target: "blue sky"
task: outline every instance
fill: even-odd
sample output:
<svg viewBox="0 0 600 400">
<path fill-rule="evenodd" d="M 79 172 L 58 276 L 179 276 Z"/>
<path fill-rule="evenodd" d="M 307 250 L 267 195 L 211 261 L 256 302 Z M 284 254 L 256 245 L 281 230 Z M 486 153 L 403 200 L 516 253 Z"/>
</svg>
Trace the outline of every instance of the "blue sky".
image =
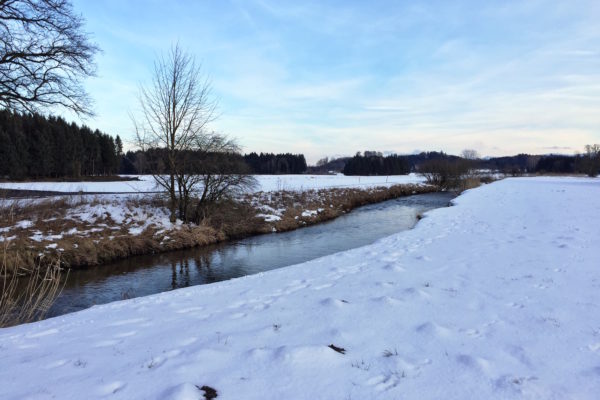
<svg viewBox="0 0 600 400">
<path fill-rule="evenodd" d="M 600 142 L 600 1 L 372 1 L 180 1 L 102 1 L 74 0 L 74 9 L 86 18 L 86 28 L 104 52 L 97 57 L 98 75 L 85 83 L 95 102 L 96 117 L 84 122 L 108 133 L 132 140 L 132 125 L 129 115 L 137 113 L 137 89 L 150 81 L 153 60 L 177 41 L 203 65 L 219 104 L 220 118 L 213 123 L 213 129 L 237 138 L 245 151 L 302 152 L 312 164 L 322 156 L 351 155 L 358 151 L 373 150 L 409 153 L 418 150 L 441 150 L 456 154 L 469 147 L 484 155 L 503 155 L 520 153 L 575 153 L 586 144 Z"/>
</svg>

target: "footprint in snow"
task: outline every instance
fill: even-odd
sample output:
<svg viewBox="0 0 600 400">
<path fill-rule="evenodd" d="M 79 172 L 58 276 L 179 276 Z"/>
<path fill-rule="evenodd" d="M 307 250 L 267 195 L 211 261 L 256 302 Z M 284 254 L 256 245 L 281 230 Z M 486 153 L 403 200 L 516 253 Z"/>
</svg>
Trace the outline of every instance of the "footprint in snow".
<svg viewBox="0 0 600 400">
<path fill-rule="evenodd" d="M 452 334 L 452 332 L 450 329 L 432 322 L 426 322 L 418 326 L 414 329 L 417 333 L 428 336 L 441 337 L 446 337 Z"/>
<path fill-rule="evenodd" d="M 391 306 L 395 306 L 403 303 L 403 300 L 388 296 L 379 296 L 381 297 L 377 297 L 370 299 L 375 302 L 386 304 Z"/>
<path fill-rule="evenodd" d="M 115 381 L 107 384 L 100 385 L 97 390 L 98 394 L 103 395 L 107 395 L 114 394 L 124 389 L 126 385 L 124 382 L 119 381 Z"/>
<path fill-rule="evenodd" d="M 368 386 L 373 386 L 375 391 L 379 392 L 383 392 L 388 391 L 399 385 L 403 379 L 407 377 L 404 371 L 394 371 L 388 373 L 375 376 L 371 378 L 366 382 Z"/>
<path fill-rule="evenodd" d="M 158 398 L 166 400 L 184 400 L 199 399 L 211 400 L 218 397 L 218 393 L 216 390 L 209 386 L 204 385 L 202 386 L 191 383 L 184 383 L 169 388 L 163 392 L 161 394 Z"/>
<path fill-rule="evenodd" d="M 462 367 L 470 369 L 477 370 L 481 372 L 485 372 L 489 369 L 490 363 L 486 360 L 482 358 L 478 357 L 473 357 L 467 354 L 460 354 L 455 357 L 455 361 Z"/>
<path fill-rule="evenodd" d="M 331 298 L 327 298 L 322 300 L 321 299 L 320 303 L 322 306 L 333 307 L 341 307 L 348 303 L 348 301 Z"/>
<path fill-rule="evenodd" d="M 400 266 L 392 264 L 388 264 L 384 266 L 381 268 L 387 271 L 398 272 L 406 272 L 406 269 Z"/>
<path fill-rule="evenodd" d="M 528 387 L 532 386 L 536 380 L 539 379 L 535 376 L 528 376 L 528 377 L 508 375 L 504 375 L 494 381 L 494 385 L 497 390 L 509 391 L 521 394 L 525 392 Z M 531 390 L 531 388 L 526 392 L 539 392 L 536 390 Z"/>
<path fill-rule="evenodd" d="M 144 367 L 154 370 L 162 366 L 167 360 L 167 358 L 162 357 L 158 356 L 160 357 L 153 357 L 148 361 L 144 364 Z"/>
<path fill-rule="evenodd" d="M 467 336 L 475 338 L 479 338 L 483 336 L 483 334 L 477 329 L 468 329 L 461 331 L 464 332 Z"/>
</svg>

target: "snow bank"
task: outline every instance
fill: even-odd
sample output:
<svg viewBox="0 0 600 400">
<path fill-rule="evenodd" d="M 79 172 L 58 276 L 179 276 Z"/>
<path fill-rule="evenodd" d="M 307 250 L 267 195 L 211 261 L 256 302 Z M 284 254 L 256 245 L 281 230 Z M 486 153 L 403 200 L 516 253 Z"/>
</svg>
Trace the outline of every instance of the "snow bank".
<svg viewBox="0 0 600 400">
<path fill-rule="evenodd" d="M 259 175 L 255 176 L 259 184 L 254 191 L 306 190 L 339 187 L 359 187 L 388 186 L 395 184 L 423 183 L 425 179 L 416 174 L 393 176 L 346 176 L 340 175 Z M 139 176 L 140 181 L 96 182 L 16 182 L 0 183 L 0 188 L 13 189 L 67 192 L 120 193 L 134 193 L 159 191 L 152 176 Z"/>
<path fill-rule="evenodd" d="M 600 301 L 600 179 L 524 178 L 504 180 L 467 192 L 455 200 L 456 206 L 429 212 L 414 230 L 391 236 L 372 245 L 263 274 L 95 307 L 81 312 L 32 324 L 0 330 L 0 399 L 45 398 L 185 399 L 203 398 L 203 387 L 215 388 L 219 399 L 448 399 L 565 398 L 594 399 L 600 392 Z"/>
</svg>

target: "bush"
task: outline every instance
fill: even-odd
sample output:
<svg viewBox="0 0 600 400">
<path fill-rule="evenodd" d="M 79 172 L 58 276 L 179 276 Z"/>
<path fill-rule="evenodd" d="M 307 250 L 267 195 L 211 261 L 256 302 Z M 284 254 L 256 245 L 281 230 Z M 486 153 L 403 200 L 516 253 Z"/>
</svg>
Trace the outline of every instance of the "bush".
<svg viewBox="0 0 600 400">
<path fill-rule="evenodd" d="M 421 164 L 418 171 L 423 175 L 428 183 L 444 189 L 465 189 L 467 178 L 475 178 L 471 172 L 472 163 L 468 160 L 460 159 L 456 160 L 438 159 L 433 160 L 429 160 Z"/>
</svg>

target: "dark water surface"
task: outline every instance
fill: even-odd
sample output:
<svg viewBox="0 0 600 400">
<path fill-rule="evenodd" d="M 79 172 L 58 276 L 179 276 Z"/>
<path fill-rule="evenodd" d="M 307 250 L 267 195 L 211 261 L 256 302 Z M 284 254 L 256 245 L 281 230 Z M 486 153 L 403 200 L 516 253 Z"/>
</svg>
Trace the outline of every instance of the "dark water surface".
<svg viewBox="0 0 600 400">
<path fill-rule="evenodd" d="M 167 291 L 178 288 L 215 282 L 274 269 L 299 263 L 323 256 L 369 244 L 381 238 L 413 227 L 417 221 L 417 215 L 431 209 L 447 206 L 454 195 L 447 193 L 433 193 L 405 197 L 358 208 L 349 213 L 331 221 L 289 232 L 262 235 L 201 248 L 190 249 L 155 255 L 138 256 L 88 269 L 71 271 L 63 291 L 48 313 L 48 317 L 74 312 L 94 305 Z"/>
</svg>

